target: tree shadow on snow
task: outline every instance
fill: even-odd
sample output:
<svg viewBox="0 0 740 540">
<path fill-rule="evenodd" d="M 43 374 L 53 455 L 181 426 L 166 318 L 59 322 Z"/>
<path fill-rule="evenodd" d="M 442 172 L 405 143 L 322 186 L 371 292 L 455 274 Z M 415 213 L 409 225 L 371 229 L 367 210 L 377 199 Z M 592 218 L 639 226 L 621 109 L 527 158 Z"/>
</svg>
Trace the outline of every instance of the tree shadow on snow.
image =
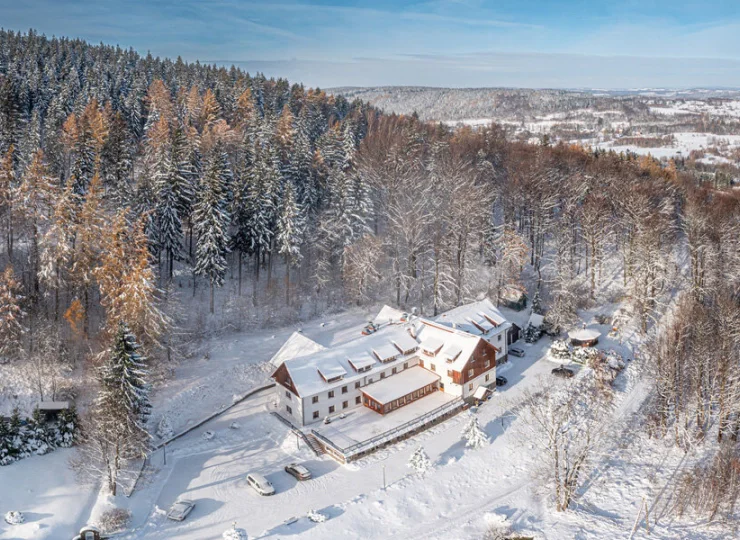
<svg viewBox="0 0 740 540">
<path fill-rule="evenodd" d="M 458 461 L 465 453 L 465 441 L 461 440 L 458 440 L 448 448 L 448 449 L 441 453 L 435 463 L 435 465 L 445 465 L 449 463 Z"/>
<path fill-rule="evenodd" d="M 304 515 L 302 516 L 296 516 L 297 520 L 289 524 L 287 521 L 265 532 L 262 538 L 273 537 L 283 538 L 284 537 L 300 535 L 314 528 L 323 526 L 323 524 L 313 522 Z M 315 511 L 326 516 L 327 520 L 335 519 L 344 513 L 343 509 L 336 505 L 332 505 Z"/>
<path fill-rule="evenodd" d="M 53 514 L 46 513 L 24 512 L 23 514 L 25 523 L 30 523 L 40 521 L 47 518 L 53 517 Z M 41 527 L 45 527 L 47 525 L 41 525 Z"/>
</svg>

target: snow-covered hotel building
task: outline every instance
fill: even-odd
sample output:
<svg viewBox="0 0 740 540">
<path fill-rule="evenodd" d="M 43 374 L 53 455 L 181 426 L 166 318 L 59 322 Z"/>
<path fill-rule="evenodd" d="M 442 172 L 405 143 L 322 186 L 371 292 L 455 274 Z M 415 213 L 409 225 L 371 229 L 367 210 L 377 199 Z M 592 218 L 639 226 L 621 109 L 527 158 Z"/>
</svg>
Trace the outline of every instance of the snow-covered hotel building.
<svg viewBox="0 0 740 540">
<path fill-rule="evenodd" d="M 434 319 L 407 317 L 397 310 L 385 306 L 374 321 L 378 328 L 377 332 L 326 348 L 299 333 L 293 334 L 272 360 L 276 368 L 273 374 L 276 384 L 278 413 L 295 425 L 302 427 L 363 407 L 372 410 L 378 415 L 386 415 L 440 391 L 459 401 L 472 398 L 481 386 L 495 386 L 496 365 L 507 359 L 507 331 L 511 326 L 488 299 L 451 310 Z"/>
</svg>

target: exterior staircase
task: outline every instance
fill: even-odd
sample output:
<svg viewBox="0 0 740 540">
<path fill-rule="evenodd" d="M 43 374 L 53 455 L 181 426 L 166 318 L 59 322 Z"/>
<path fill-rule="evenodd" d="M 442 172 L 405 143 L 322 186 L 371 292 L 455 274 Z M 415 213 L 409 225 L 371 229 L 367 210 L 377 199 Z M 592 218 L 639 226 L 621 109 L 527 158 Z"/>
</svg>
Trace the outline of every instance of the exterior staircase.
<svg viewBox="0 0 740 540">
<path fill-rule="evenodd" d="M 310 434 L 306 434 L 295 426 L 287 419 L 282 416 L 277 412 L 271 411 L 271 414 L 291 429 L 291 431 L 301 438 L 309 448 L 313 451 L 316 456 L 320 456 L 326 453 L 324 447 L 314 435 Z"/>
<path fill-rule="evenodd" d="M 304 434 L 303 439 L 313 451 L 318 456 L 322 455 L 326 453 L 326 451 L 324 447 L 313 434 Z"/>
</svg>

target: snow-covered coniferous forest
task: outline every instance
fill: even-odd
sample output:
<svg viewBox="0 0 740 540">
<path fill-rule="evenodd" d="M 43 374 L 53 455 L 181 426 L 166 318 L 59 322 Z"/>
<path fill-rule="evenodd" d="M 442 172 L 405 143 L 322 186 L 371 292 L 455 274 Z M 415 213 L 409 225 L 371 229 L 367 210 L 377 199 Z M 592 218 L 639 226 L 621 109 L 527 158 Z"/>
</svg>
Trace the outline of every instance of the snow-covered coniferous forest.
<svg viewBox="0 0 740 540">
<path fill-rule="evenodd" d="M 385 113 L 367 102 L 232 68 L 147 56 L 123 48 L 13 31 L 0 31 L 0 511 L 0 538 L 72 538 L 87 526 L 113 538 L 436 538 L 730 538 L 737 534 L 740 479 L 740 194 L 730 181 L 719 183 L 677 162 L 543 138 L 536 142 L 511 138 L 503 126 L 442 125 L 411 115 Z M 467 396 L 462 411 L 348 463 L 332 458 L 313 429 L 301 429 L 279 414 L 276 395 L 289 387 L 274 384 L 277 352 L 294 331 L 306 338 L 290 358 L 316 353 L 382 331 L 389 318 L 369 324 L 384 304 L 397 309 L 405 323 L 489 299 L 513 330 L 486 393 Z M 313 426 L 343 426 L 364 414 L 332 407 Z M 599 343 L 582 349 L 577 330 L 594 330 Z M 303 463 L 312 478 L 286 470 Z M 179 500 L 184 519 L 171 519 Z M 429 363 L 411 369 L 447 370 Z"/>
</svg>

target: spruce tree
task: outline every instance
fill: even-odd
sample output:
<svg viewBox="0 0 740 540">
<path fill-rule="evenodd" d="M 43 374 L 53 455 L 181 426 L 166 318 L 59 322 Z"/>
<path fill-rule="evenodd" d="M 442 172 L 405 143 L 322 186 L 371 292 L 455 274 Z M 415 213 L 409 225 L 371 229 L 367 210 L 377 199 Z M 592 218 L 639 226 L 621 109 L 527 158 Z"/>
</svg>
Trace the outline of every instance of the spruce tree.
<svg viewBox="0 0 740 540">
<path fill-rule="evenodd" d="M 121 323 L 98 373 L 100 385 L 99 393 L 92 407 L 92 419 L 91 432 L 87 436 L 96 456 L 103 463 L 110 491 L 115 496 L 118 483 L 118 474 L 128 460 L 140 457 L 149 449 L 149 437 L 145 425 L 151 410 L 148 396 L 149 392 L 148 376 L 145 358 L 138 353 L 139 345 L 125 323 Z"/>
<path fill-rule="evenodd" d="M 214 301 L 215 287 L 223 285 L 227 267 L 226 256 L 228 249 L 228 233 L 229 217 L 227 207 L 227 188 L 228 172 L 224 158 L 217 148 L 207 167 L 201 182 L 197 200 L 194 210 L 194 217 L 197 240 L 195 274 L 209 278 L 210 287 L 210 312 L 214 313 Z"/>
<path fill-rule="evenodd" d="M 296 191 L 292 182 L 287 182 L 284 189 L 277 225 L 277 234 L 276 238 L 278 253 L 284 256 L 286 267 L 285 287 L 286 291 L 286 304 L 290 305 L 290 268 L 301 260 L 301 246 L 303 239 L 303 213 L 297 202 Z"/>
</svg>

